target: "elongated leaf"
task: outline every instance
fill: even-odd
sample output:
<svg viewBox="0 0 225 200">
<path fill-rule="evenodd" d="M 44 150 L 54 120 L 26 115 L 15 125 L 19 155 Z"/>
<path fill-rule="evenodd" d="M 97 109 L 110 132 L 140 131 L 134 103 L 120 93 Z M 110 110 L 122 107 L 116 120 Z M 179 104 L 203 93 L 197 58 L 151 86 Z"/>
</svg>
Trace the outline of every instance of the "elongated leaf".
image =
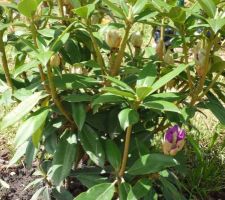
<svg viewBox="0 0 225 200">
<path fill-rule="evenodd" d="M 143 11 L 143 9 L 144 9 L 146 4 L 147 4 L 148 1 L 146 0 L 137 0 L 135 4 L 132 9 L 134 15 L 136 15 Z"/>
<path fill-rule="evenodd" d="M 145 97 L 147 97 L 150 93 L 152 89 L 151 87 L 139 87 L 137 88 L 136 89 L 136 93 L 139 99 L 140 101 L 141 99 L 141 101 L 145 99 Z"/>
<path fill-rule="evenodd" d="M 44 189 L 45 191 L 45 187 L 42 187 L 36 191 L 30 200 L 36 200 L 40 199 L 40 196 L 43 195 Z"/>
<path fill-rule="evenodd" d="M 129 92 L 122 90 L 117 89 L 112 87 L 107 87 L 103 88 L 103 90 L 108 92 L 109 93 L 113 93 L 111 94 L 117 95 L 122 97 L 127 98 L 135 99 L 135 95 Z"/>
<path fill-rule="evenodd" d="M 126 182 L 122 182 L 119 186 L 119 194 L 120 200 L 127 200 L 127 195 L 128 197 L 129 192 L 131 189 L 131 185 L 130 184 Z"/>
<path fill-rule="evenodd" d="M 157 90 L 166 84 L 171 80 L 177 76 L 189 66 L 187 65 L 178 65 L 180 66 L 176 68 L 172 71 L 165 75 L 157 81 L 152 85 L 152 89 L 151 93 L 155 92 Z"/>
<path fill-rule="evenodd" d="M 133 165 L 129 170 L 128 168 L 128 173 L 132 175 L 141 175 L 153 173 L 159 172 L 167 168 L 176 166 L 177 164 L 178 166 L 178 162 L 173 158 L 172 157 L 161 154 L 153 153 L 155 154 L 151 154 L 145 155 L 138 159 Z"/>
<path fill-rule="evenodd" d="M 155 64 L 149 63 L 147 64 L 146 64 L 140 73 L 137 80 L 136 87 L 148 87 L 152 86 L 152 85 L 154 82 L 157 76 L 157 66 Z"/>
<path fill-rule="evenodd" d="M 15 108 L 2 119 L 0 128 L 3 129 L 8 127 L 14 124 L 21 119 L 33 109 L 33 108 L 43 96 L 42 96 L 40 92 L 36 93 L 35 93 L 29 97 L 25 100 L 23 101 Z"/>
<path fill-rule="evenodd" d="M 168 101 L 172 101 L 172 102 L 180 100 L 185 97 L 183 94 L 177 93 L 169 92 L 167 93 L 161 93 L 149 95 L 149 96 L 145 98 L 145 102 L 153 101 L 157 100 Z"/>
<path fill-rule="evenodd" d="M 216 5 L 213 0 L 197 0 L 201 7 L 206 13 L 209 17 L 213 18 L 215 16 L 216 10 Z"/>
<path fill-rule="evenodd" d="M 86 113 L 85 106 L 81 103 L 73 103 L 72 106 L 72 116 L 75 122 L 78 127 L 79 130 L 81 130 L 84 124 L 86 117 Z"/>
<path fill-rule="evenodd" d="M 121 153 L 117 145 L 111 140 L 107 140 L 105 144 L 105 148 L 106 154 L 107 159 L 111 165 L 112 165 L 114 169 L 118 171 L 121 163 Z"/>
<path fill-rule="evenodd" d="M 98 184 L 105 183 L 109 182 L 106 177 L 103 177 L 98 175 L 82 174 L 78 174 L 76 177 L 83 185 L 89 188 L 90 188 Z"/>
<path fill-rule="evenodd" d="M 152 186 L 152 184 L 150 180 L 145 178 L 141 179 L 134 185 L 134 186 L 130 191 L 128 194 L 127 200 L 138 200 L 145 196 L 150 190 Z"/>
<path fill-rule="evenodd" d="M 207 21 L 214 32 L 215 34 L 225 26 L 225 20 L 223 19 L 208 19 Z"/>
<path fill-rule="evenodd" d="M 125 108 L 127 109 L 122 110 L 119 114 L 118 116 L 120 124 L 124 131 L 128 126 L 133 125 L 137 123 L 139 119 L 139 113 L 138 115 L 137 111 L 134 110 L 129 108 Z"/>
<path fill-rule="evenodd" d="M 74 11 L 73 9 L 74 13 L 83 18 L 87 19 L 91 14 L 94 10 L 95 9 L 95 5 L 93 4 L 88 4 L 88 5 L 74 9 Z"/>
<path fill-rule="evenodd" d="M 65 101 L 77 103 L 80 102 L 88 102 L 92 100 L 92 96 L 91 96 L 87 94 L 72 94 L 68 95 L 62 98 L 65 100 Z"/>
<path fill-rule="evenodd" d="M 34 15 L 37 8 L 40 2 L 41 1 L 35 0 L 21 0 L 18 5 L 18 9 L 20 12 L 21 13 L 27 17 L 32 17 Z"/>
<path fill-rule="evenodd" d="M 14 76 L 15 78 L 22 73 L 38 66 L 39 62 L 35 60 L 32 61 L 28 63 L 26 63 L 22 65 L 17 68 L 16 69 L 14 73 Z"/>
<path fill-rule="evenodd" d="M 46 66 L 51 57 L 53 53 L 52 51 L 43 51 L 36 53 L 36 55 L 37 59 L 41 62 L 43 66 Z"/>
<path fill-rule="evenodd" d="M 33 160 L 34 160 L 37 153 L 37 149 L 35 149 L 35 148 L 31 140 L 30 140 L 28 145 L 26 149 L 26 157 L 25 161 L 27 169 L 30 169 L 32 166 Z"/>
<path fill-rule="evenodd" d="M 76 157 L 77 145 L 77 139 L 75 134 L 70 132 L 66 131 L 61 138 L 56 148 L 56 150 L 53 156 L 53 160 L 52 164 L 53 164 L 52 168 L 49 173 L 50 173 L 50 176 L 55 185 L 60 185 L 60 184 L 69 174 L 71 170 Z"/>
<path fill-rule="evenodd" d="M 105 76 L 105 78 L 106 78 L 116 85 L 119 86 L 124 90 L 132 93 L 135 94 L 134 90 L 128 85 L 125 83 L 115 78 L 109 76 Z"/>
<path fill-rule="evenodd" d="M 23 123 L 19 128 L 16 135 L 15 139 L 15 143 L 17 147 L 24 143 L 27 140 L 42 127 L 45 121 L 49 111 L 48 109 L 41 109 L 36 112 Z"/>
<path fill-rule="evenodd" d="M 174 112 L 181 113 L 181 112 L 175 104 L 170 102 L 160 100 L 157 100 L 153 101 L 147 102 L 143 104 L 145 107 L 154 109 L 164 111 L 169 111 Z"/>
<path fill-rule="evenodd" d="M 89 127 L 90 126 L 85 125 L 82 130 L 79 134 L 80 140 L 83 147 L 86 152 L 90 157 L 93 162 L 97 165 L 103 167 L 104 165 L 105 159 L 105 155 L 103 147 L 98 136 L 94 131 L 94 130 Z"/>
<path fill-rule="evenodd" d="M 99 96 L 93 100 L 92 107 L 98 104 L 113 103 L 119 103 L 125 101 L 125 99 L 119 96 L 108 93 L 104 93 L 106 94 L 103 94 Z"/>
<path fill-rule="evenodd" d="M 117 5 L 108 0 L 103 0 L 104 3 L 112 10 L 113 14 L 114 14 L 119 17 L 121 18 L 125 18 L 126 17 L 122 9 L 123 8 L 121 8 Z"/>
<path fill-rule="evenodd" d="M 115 183 L 104 183 L 95 186 L 91 188 L 86 192 L 82 193 L 75 198 L 74 200 L 111 200 L 115 191 L 114 184 Z"/>
<path fill-rule="evenodd" d="M 18 148 L 17 148 L 16 152 L 13 157 L 10 161 L 8 166 L 10 166 L 16 163 L 26 152 L 26 150 L 28 146 L 28 141 L 23 144 Z"/>
</svg>

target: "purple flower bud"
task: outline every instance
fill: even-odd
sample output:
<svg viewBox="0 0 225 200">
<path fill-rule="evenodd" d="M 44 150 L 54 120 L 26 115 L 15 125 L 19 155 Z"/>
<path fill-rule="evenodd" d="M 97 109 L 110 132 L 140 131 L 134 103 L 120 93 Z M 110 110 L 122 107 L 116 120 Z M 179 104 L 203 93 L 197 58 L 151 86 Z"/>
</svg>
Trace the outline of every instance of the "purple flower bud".
<svg viewBox="0 0 225 200">
<path fill-rule="evenodd" d="M 174 126 L 169 128 L 166 132 L 164 136 L 163 146 L 163 150 L 165 154 L 169 154 L 173 156 L 179 151 L 182 150 L 183 147 L 185 143 L 186 132 L 177 125 Z"/>
</svg>

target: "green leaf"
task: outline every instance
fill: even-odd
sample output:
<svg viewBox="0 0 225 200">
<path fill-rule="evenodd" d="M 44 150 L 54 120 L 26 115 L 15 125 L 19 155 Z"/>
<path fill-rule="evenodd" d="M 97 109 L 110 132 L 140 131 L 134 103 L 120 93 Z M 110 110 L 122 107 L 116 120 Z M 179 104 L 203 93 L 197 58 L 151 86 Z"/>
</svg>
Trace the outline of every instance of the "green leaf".
<svg viewBox="0 0 225 200">
<path fill-rule="evenodd" d="M 221 102 L 211 93 L 207 93 L 208 101 L 203 102 L 203 104 L 204 108 L 209 109 L 220 122 L 221 124 L 225 125 L 225 108 Z"/>
<path fill-rule="evenodd" d="M 95 186 L 91 188 L 86 192 L 82 193 L 75 198 L 74 200 L 111 200 L 115 191 L 114 183 L 104 183 Z"/>
<path fill-rule="evenodd" d="M 31 115 L 19 128 L 16 134 L 15 141 L 16 148 L 22 144 L 26 141 L 35 133 L 40 129 L 40 131 L 43 130 L 43 126 L 47 117 L 49 110 L 44 108 L 45 109 L 40 109 Z M 41 134 L 39 133 L 38 141 L 35 141 L 37 146 L 38 146 L 37 144 L 41 138 L 42 132 L 41 133 Z"/>
<path fill-rule="evenodd" d="M 82 129 L 86 119 L 86 110 L 84 104 L 80 103 L 73 103 L 72 106 L 72 116 L 75 122 L 78 127 L 79 131 L 80 130 Z"/>
<path fill-rule="evenodd" d="M 155 92 L 157 90 L 166 84 L 171 80 L 177 76 L 182 72 L 189 66 L 187 65 L 179 65 L 179 67 L 177 67 L 172 71 L 168 73 L 155 82 L 152 86 L 152 90 L 151 93 Z"/>
<path fill-rule="evenodd" d="M 172 7 L 168 15 L 169 15 L 170 19 L 177 23 L 181 24 L 185 22 L 186 20 L 186 12 L 180 7 Z"/>
<path fill-rule="evenodd" d="M 207 21 L 214 32 L 215 34 L 219 31 L 225 26 L 225 22 L 224 18 L 222 19 L 207 19 Z"/>
<path fill-rule="evenodd" d="M 76 175 L 76 178 L 85 186 L 89 188 L 90 188 L 98 184 L 105 183 L 107 183 L 108 182 L 106 177 L 98 176 L 99 175 L 83 174 L 80 174 Z"/>
<path fill-rule="evenodd" d="M 14 124 L 21 119 L 33 109 L 33 108 L 43 96 L 42 96 L 41 92 L 37 92 L 32 95 L 25 100 L 23 101 L 15 108 L 2 119 L 1 124 L 1 129 L 4 129 Z"/>
<path fill-rule="evenodd" d="M 20 2 L 18 4 L 18 9 L 20 13 L 21 13 L 27 17 L 32 17 L 34 14 L 40 2 L 41 1 L 35 0 L 20 0 Z"/>
<path fill-rule="evenodd" d="M 139 87 L 137 88 L 136 89 L 136 93 L 139 99 L 140 101 L 141 99 L 141 101 L 145 99 L 145 97 L 147 97 L 150 93 L 152 89 L 151 87 Z"/>
<path fill-rule="evenodd" d="M 29 141 L 28 143 L 28 141 L 23 144 L 18 148 L 17 148 L 16 152 L 13 157 L 10 161 L 8 166 L 10 167 L 11 166 L 17 162 L 26 152 L 26 150 L 28 146 Z"/>
<path fill-rule="evenodd" d="M 157 76 L 157 66 L 155 64 L 149 63 L 147 64 L 146 64 L 140 73 L 137 80 L 136 87 L 147 87 L 152 86 L 152 85 L 154 82 Z"/>
<path fill-rule="evenodd" d="M 38 66 L 39 62 L 35 60 L 32 61 L 28 62 L 30 63 L 26 63 L 22 65 L 15 69 L 14 74 L 13 74 L 15 78 L 19 75 L 24 72 L 28 72 L 27 71 Z"/>
<path fill-rule="evenodd" d="M 60 139 L 55 152 L 53 156 L 53 160 L 52 164 L 53 164 L 52 168 L 52 172 L 50 169 L 50 176 L 55 185 L 60 185 L 61 182 L 69 175 L 75 160 L 77 151 L 77 139 L 75 134 L 70 132 L 68 132 L 66 131 Z"/>
<path fill-rule="evenodd" d="M 30 200 L 37 200 L 41 198 L 38 198 L 42 195 L 45 189 L 45 187 L 42 187 L 36 191 Z"/>
<path fill-rule="evenodd" d="M 139 120 L 139 113 L 138 115 L 137 111 L 134 110 L 129 108 L 125 108 L 127 109 L 122 110 L 119 114 L 118 116 L 120 124 L 120 125 L 123 129 L 124 130 L 129 126 L 136 124 Z"/>
<path fill-rule="evenodd" d="M 76 14 L 81 17 L 86 19 L 89 18 L 92 13 L 95 9 L 95 4 L 88 4 L 88 5 L 81 7 L 78 8 L 73 10 L 75 14 Z"/>
<path fill-rule="evenodd" d="M 92 96 L 91 96 L 87 94 L 70 94 L 68 95 L 63 97 L 63 100 L 70 102 L 78 103 L 81 102 L 90 102 L 92 100 Z"/>
<path fill-rule="evenodd" d="M 105 87 L 104 86 L 103 91 L 107 91 L 108 93 L 112 93 L 112 94 L 120 96 L 126 98 L 130 98 L 134 100 L 135 99 L 135 95 L 132 93 L 122 90 L 117 89 L 112 87 Z"/>
<path fill-rule="evenodd" d="M 159 100 L 154 100 L 156 101 L 145 102 L 143 105 L 148 108 L 159 110 L 164 111 L 169 111 L 178 113 L 182 113 L 181 112 L 175 104 L 167 101 Z"/>
<path fill-rule="evenodd" d="M 43 51 L 36 53 L 36 55 L 37 59 L 41 62 L 43 66 L 46 66 L 48 62 L 53 54 L 53 52 L 51 51 Z"/>
<path fill-rule="evenodd" d="M 120 200 L 127 200 L 127 195 L 128 197 L 129 192 L 131 189 L 131 185 L 129 183 L 123 182 L 120 184 L 119 185 L 119 194 Z"/>
<path fill-rule="evenodd" d="M 116 103 L 120 102 L 118 103 L 125 101 L 125 99 L 119 96 L 108 93 L 104 93 L 106 94 L 103 94 L 94 99 L 92 103 L 92 107 L 99 104 L 112 103 Z"/>
<path fill-rule="evenodd" d="M 35 149 L 35 148 L 31 140 L 30 140 L 28 145 L 26 149 L 26 154 L 25 152 L 26 156 L 25 162 L 26 164 L 26 168 L 29 169 L 32 167 L 33 160 L 35 159 L 37 153 L 37 149 Z"/>
<path fill-rule="evenodd" d="M 149 96 L 146 99 L 145 97 L 145 102 L 158 100 L 167 101 L 172 101 L 172 102 L 180 100 L 183 98 L 185 98 L 185 96 L 183 94 L 179 93 L 171 92 L 167 92 L 169 93 L 163 93 L 153 94 Z"/>
<path fill-rule="evenodd" d="M 127 200 L 138 200 L 145 196 L 150 190 L 152 186 L 152 182 L 148 179 L 147 178 L 143 178 L 139 180 L 129 192 L 128 195 Z"/>
<path fill-rule="evenodd" d="M 137 15 L 141 12 L 142 12 L 145 7 L 145 5 L 146 5 L 148 1 L 146 0 L 137 0 L 135 4 L 132 8 L 133 14 L 136 15 Z"/>
<path fill-rule="evenodd" d="M 125 83 L 115 78 L 108 76 L 104 76 L 105 78 L 109 80 L 117 86 L 118 86 L 122 89 L 131 93 L 135 94 L 134 90 L 128 85 Z"/>
<path fill-rule="evenodd" d="M 121 153 L 117 145 L 111 140 L 107 140 L 105 144 L 105 150 L 107 159 L 114 169 L 117 171 L 119 170 L 121 162 Z"/>
<path fill-rule="evenodd" d="M 113 14 L 120 18 L 126 18 L 126 17 L 122 9 L 123 8 L 121 8 L 117 5 L 108 0 L 103 0 L 104 3 L 112 10 Z"/>
<path fill-rule="evenodd" d="M 197 1 L 200 5 L 201 7 L 206 13 L 209 17 L 213 18 L 215 16 L 216 10 L 216 5 L 213 0 L 197 0 Z"/>
<path fill-rule="evenodd" d="M 79 134 L 80 140 L 83 147 L 86 152 L 90 157 L 93 162 L 97 165 L 103 167 L 105 162 L 105 153 L 102 145 L 100 141 L 100 139 L 96 133 L 95 133 L 93 129 L 86 125 L 85 125 L 82 130 Z"/>
<path fill-rule="evenodd" d="M 153 154 L 151 154 L 145 155 L 140 158 L 134 163 L 130 169 L 128 169 L 128 173 L 132 175 L 142 175 L 159 172 L 167 168 L 176 166 L 178 163 L 175 159 L 169 156 L 164 155 L 155 153 Z"/>
</svg>

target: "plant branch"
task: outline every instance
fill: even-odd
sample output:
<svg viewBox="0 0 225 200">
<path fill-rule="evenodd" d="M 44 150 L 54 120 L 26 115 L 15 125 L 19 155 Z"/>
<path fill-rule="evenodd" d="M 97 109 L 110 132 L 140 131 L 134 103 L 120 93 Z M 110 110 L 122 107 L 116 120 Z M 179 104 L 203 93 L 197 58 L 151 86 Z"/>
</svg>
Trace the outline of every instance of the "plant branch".
<svg viewBox="0 0 225 200">
<path fill-rule="evenodd" d="M 8 86 L 13 89 L 13 85 L 10 75 L 8 65 L 6 54 L 5 50 L 5 46 L 3 40 L 3 35 L 4 31 L 0 31 L 0 55 L 2 62 L 3 69 L 5 74 L 6 80 Z"/>
<path fill-rule="evenodd" d="M 63 1 L 62 0 L 58 0 L 59 11 L 59 15 L 60 17 L 64 17 L 63 5 Z"/>
<path fill-rule="evenodd" d="M 132 26 L 132 23 L 128 21 L 127 23 L 127 27 L 126 28 L 124 37 L 123 37 L 119 51 L 112 66 L 110 68 L 110 74 L 111 76 L 115 76 L 118 75 L 119 70 L 121 66 L 121 64 L 123 60 L 125 50 L 127 41 L 128 39 L 130 30 Z"/>
<path fill-rule="evenodd" d="M 125 141 L 124 151 L 122 161 L 121 167 L 118 175 L 120 179 L 122 177 L 123 177 L 126 167 L 128 157 L 129 149 L 130 142 L 132 130 L 132 126 L 131 125 L 127 128 L 126 132 L 126 136 Z"/>
</svg>

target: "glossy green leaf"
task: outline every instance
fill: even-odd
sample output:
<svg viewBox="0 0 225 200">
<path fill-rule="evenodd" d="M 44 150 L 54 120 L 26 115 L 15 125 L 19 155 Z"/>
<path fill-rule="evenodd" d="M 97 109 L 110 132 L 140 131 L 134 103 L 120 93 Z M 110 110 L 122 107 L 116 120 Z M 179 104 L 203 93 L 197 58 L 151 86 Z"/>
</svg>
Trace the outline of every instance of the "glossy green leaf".
<svg viewBox="0 0 225 200">
<path fill-rule="evenodd" d="M 93 97 L 91 95 L 85 94 L 70 94 L 68 95 L 63 97 L 63 100 L 70 102 L 78 103 L 79 102 L 87 102 L 91 101 Z"/>
<path fill-rule="evenodd" d="M 172 7 L 168 15 L 169 15 L 170 19 L 171 19 L 175 22 L 181 24 L 185 22 L 186 20 L 186 14 L 184 10 L 180 7 Z"/>
<path fill-rule="evenodd" d="M 48 62 L 53 54 L 53 52 L 51 51 L 42 51 L 36 54 L 37 59 L 41 62 L 43 66 L 46 66 Z"/>
<path fill-rule="evenodd" d="M 88 4 L 88 5 L 81 7 L 78 8 L 73 10 L 75 14 L 76 14 L 81 17 L 87 19 L 91 15 L 95 8 L 95 5 L 93 4 Z"/>
<path fill-rule="evenodd" d="M 201 7 L 206 13 L 209 17 L 213 18 L 215 16 L 216 10 L 216 6 L 213 0 L 197 0 L 197 1 L 200 5 Z"/>
<path fill-rule="evenodd" d="M 101 176 L 97 175 L 85 174 L 79 174 L 75 176 L 77 177 L 76 178 L 85 186 L 89 188 L 90 188 L 98 184 L 105 183 L 109 182 L 106 177 Z"/>
<path fill-rule="evenodd" d="M 53 156 L 53 160 L 52 164 L 53 166 L 50 173 L 51 174 L 50 176 L 52 180 L 55 185 L 60 185 L 61 182 L 69 175 L 73 165 L 76 157 L 77 147 L 77 139 L 75 134 L 70 132 L 66 131 L 62 137 L 60 139 L 55 152 Z"/>
<path fill-rule="evenodd" d="M 151 93 L 155 92 L 157 90 L 166 84 L 171 80 L 177 76 L 182 72 L 189 66 L 187 65 L 180 65 L 177 67 L 172 71 L 168 73 L 155 82 L 152 86 L 152 90 Z"/>
<path fill-rule="evenodd" d="M 0 128 L 2 129 L 6 128 L 14 124 L 21 119 L 27 114 L 31 111 L 41 98 L 43 98 L 41 92 L 37 92 L 32 95 L 25 100 L 23 101 L 15 108 L 2 119 Z"/>
<path fill-rule="evenodd" d="M 105 78 L 109 80 L 117 86 L 118 86 L 122 89 L 128 92 L 135 94 L 134 90 L 127 84 L 124 82 L 115 78 L 109 76 L 105 76 Z"/>
<path fill-rule="evenodd" d="M 27 71 L 38 66 L 39 62 L 35 60 L 32 61 L 28 63 L 26 63 L 22 65 L 15 69 L 14 74 L 13 74 L 15 78 L 19 75 L 24 72 L 28 72 Z"/>
<path fill-rule="evenodd" d="M 219 31 L 225 26 L 225 22 L 224 18 L 222 19 L 207 19 L 207 21 L 214 32 L 215 34 Z"/>
<path fill-rule="evenodd" d="M 107 159 L 114 169 L 117 171 L 119 170 L 121 163 L 121 153 L 118 147 L 113 141 L 114 140 L 107 140 L 105 144 L 105 150 Z"/>
<path fill-rule="evenodd" d="M 40 196 L 42 196 L 45 189 L 45 187 L 42 187 L 38 189 L 34 194 L 30 200 L 39 200 L 40 198 Z"/>
<path fill-rule="evenodd" d="M 26 166 L 26 168 L 30 169 L 32 166 L 32 164 L 36 156 L 37 152 L 37 150 L 34 146 L 32 141 L 30 140 L 28 145 L 26 149 L 26 154 L 25 152 L 26 156 L 25 160 Z"/>
<path fill-rule="evenodd" d="M 145 102 L 143 105 L 148 108 L 159 110 L 164 111 L 169 111 L 178 113 L 182 113 L 181 112 L 175 104 L 167 101 L 159 100 L 154 100 L 156 101 Z"/>
<path fill-rule="evenodd" d="M 148 87 L 152 86 L 152 85 L 156 79 L 157 75 L 157 66 L 155 64 L 149 63 L 147 64 L 146 64 L 140 73 L 137 80 L 136 87 Z"/>
<path fill-rule="evenodd" d="M 90 157 L 93 162 L 97 165 L 103 167 L 105 162 L 105 153 L 101 142 L 99 137 L 94 131 L 92 128 L 86 125 L 85 125 L 80 133 L 79 132 L 80 141 L 83 147 L 86 152 Z"/>
<path fill-rule="evenodd" d="M 17 147 L 24 143 L 26 141 L 35 133 L 41 128 L 43 127 L 43 123 L 44 124 L 48 114 L 49 110 L 47 109 L 40 109 L 31 115 L 19 128 L 16 134 L 15 140 L 15 144 Z M 39 138 L 40 140 L 40 135 Z"/>
<path fill-rule="evenodd" d="M 73 103 L 72 106 L 72 116 L 75 122 L 78 127 L 79 130 L 81 130 L 83 126 L 86 119 L 86 112 L 85 105 L 81 103 Z"/>
<path fill-rule="evenodd" d="M 143 178 L 139 180 L 133 187 L 128 194 L 127 200 L 138 200 L 145 196 L 148 193 L 152 186 L 152 182 L 148 179 L 147 178 Z"/>
<path fill-rule="evenodd" d="M 151 154 L 145 155 L 140 158 L 128 169 L 128 173 L 132 175 L 142 175 L 159 172 L 167 168 L 177 166 L 178 164 L 178 162 L 172 157 L 161 154 L 153 153 L 155 154 Z"/>
<path fill-rule="evenodd" d="M 150 93 L 152 89 L 151 87 L 137 87 L 136 89 L 136 93 L 138 97 L 138 99 L 142 101 L 143 99 L 144 101 L 145 97 L 147 97 Z"/>
<path fill-rule="evenodd" d="M 139 120 L 139 113 L 138 115 L 137 111 L 134 110 L 129 108 L 125 108 L 127 109 L 124 109 L 120 112 L 118 116 L 120 124 L 120 125 L 123 129 L 124 130 L 129 126 L 136 124 Z"/>
<path fill-rule="evenodd" d="M 143 11 L 144 7 L 145 9 L 145 5 L 146 5 L 148 1 L 146 0 L 137 0 L 133 7 L 132 8 L 133 14 L 136 15 Z"/>
<path fill-rule="evenodd" d="M 112 87 L 107 87 L 103 88 L 103 90 L 109 93 L 111 93 L 115 95 L 122 96 L 120 97 L 135 99 L 135 95 L 133 93 L 122 90 L 117 89 Z"/>
<path fill-rule="evenodd" d="M 20 2 L 18 4 L 18 8 L 19 12 L 27 17 L 32 17 L 34 15 L 37 8 L 40 2 L 39 0 L 20 0 Z"/>
<path fill-rule="evenodd" d="M 74 200 L 111 200 L 115 191 L 115 188 L 114 183 L 104 183 L 95 186 L 91 188 L 86 192 L 82 193 L 75 198 Z"/>
<path fill-rule="evenodd" d="M 125 101 L 125 99 L 119 96 L 108 93 L 104 93 L 106 94 L 103 94 L 94 99 L 92 103 L 92 107 L 99 104 L 112 103 L 120 103 L 124 101 Z"/>
<path fill-rule="evenodd" d="M 127 200 L 127 195 L 128 197 L 129 192 L 131 189 L 131 185 L 130 184 L 126 182 L 121 182 L 123 183 L 119 184 L 119 194 L 120 200 Z"/>
<path fill-rule="evenodd" d="M 124 18 L 126 17 L 122 9 L 123 8 L 121 8 L 117 5 L 115 4 L 111 1 L 107 0 L 103 0 L 104 3 L 112 10 L 113 14 L 117 16 L 117 17 Z"/>
<path fill-rule="evenodd" d="M 10 161 L 8 166 L 10 167 L 11 166 L 17 162 L 23 155 L 24 157 L 24 155 L 26 152 L 26 150 L 28 146 L 29 142 L 28 141 L 26 142 L 19 147 L 17 149 L 13 157 Z"/>
</svg>

